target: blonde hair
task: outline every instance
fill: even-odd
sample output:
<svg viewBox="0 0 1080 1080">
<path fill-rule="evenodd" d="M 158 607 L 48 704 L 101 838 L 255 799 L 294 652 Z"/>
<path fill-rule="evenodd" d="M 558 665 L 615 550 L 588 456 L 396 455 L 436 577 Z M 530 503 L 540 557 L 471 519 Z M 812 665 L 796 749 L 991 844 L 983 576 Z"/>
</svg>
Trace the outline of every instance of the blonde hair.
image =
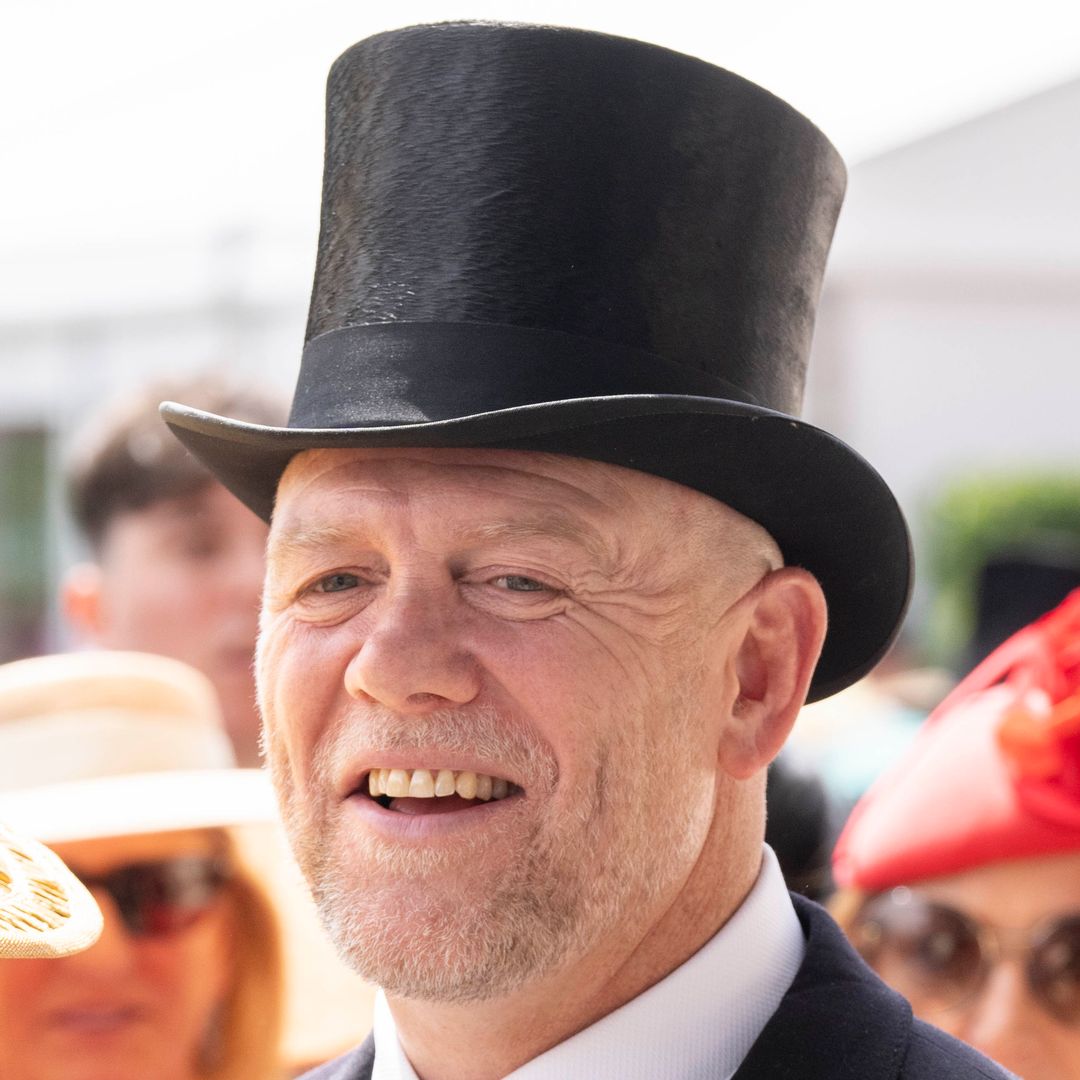
<svg viewBox="0 0 1080 1080">
<path fill-rule="evenodd" d="M 252 872 L 238 859 L 235 844 L 229 837 L 226 848 L 237 871 L 227 887 L 234 914 L 235 967 L 232 982 L 224 1003 L 214 1045 L 206 1048 L 206 1059 L 198 1075 L 206 1080 L 274 1080 L 285 1075 L 281 1059 L 281 1037 L 284 995 L 284 977 L 281 932 L 275 911 L 263 887 Z"/>
</svg>

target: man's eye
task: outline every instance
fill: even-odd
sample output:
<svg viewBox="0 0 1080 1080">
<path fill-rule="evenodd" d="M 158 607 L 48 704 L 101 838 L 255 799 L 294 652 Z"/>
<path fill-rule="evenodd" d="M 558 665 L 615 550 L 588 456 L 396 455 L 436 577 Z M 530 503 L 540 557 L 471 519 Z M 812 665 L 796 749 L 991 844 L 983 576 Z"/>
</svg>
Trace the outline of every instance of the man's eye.
<svg viewBox="0 0 1080 1080">
<path fill-rule="evenodd" d="M 495 579 L 496 583 L 501 583 L 508 591 L 529 592 L 548 591 L 548 586 L 534 579 L 520 575 L 503 575 Z"/>
<path fill-rule="evenodd" d="M 355 588 L 359 585 L 359 578 L 353 574 L 341 572 L 328 575 L 318 580 L 314 585 L 315 591 L 326 593 L 340 592 Z"/>
</svg>

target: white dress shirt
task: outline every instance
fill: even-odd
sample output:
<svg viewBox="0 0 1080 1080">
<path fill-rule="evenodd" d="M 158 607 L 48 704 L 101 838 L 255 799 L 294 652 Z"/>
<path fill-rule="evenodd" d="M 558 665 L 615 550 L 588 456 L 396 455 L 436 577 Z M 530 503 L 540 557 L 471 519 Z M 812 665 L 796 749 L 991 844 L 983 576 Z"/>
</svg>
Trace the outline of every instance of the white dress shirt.
<svg viewBox="0 0 1080 1080">
<path fill-rule="evenodd" d="M 759 877 L 744 902 L 715 936 L 675 971 L 618 1009 L 512 1072 L 506 1080 L 558 1080 L 610 1076 L 626 1080 L 729 1080 L 737 1070 L 792 983 L 805 955 L 804 937 L 773 852 L 766 845 Z M 374 1013 L 375 1060 L 372 1080 L 419 1080 L 400 1046 L 389 1005 L 380 990 Z"/>
</svg>

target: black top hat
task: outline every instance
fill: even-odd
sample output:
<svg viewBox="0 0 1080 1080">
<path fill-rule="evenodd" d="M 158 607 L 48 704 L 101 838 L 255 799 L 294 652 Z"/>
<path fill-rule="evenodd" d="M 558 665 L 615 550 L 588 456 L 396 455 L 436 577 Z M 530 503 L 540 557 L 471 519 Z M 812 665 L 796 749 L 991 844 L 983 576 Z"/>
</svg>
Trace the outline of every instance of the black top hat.
<svg viewBox="0 0 1080 1080">
<path fill-rule="evenodd" d="M 830 627 L 810 698 L 840 690 L 870 669 L 890 644 L 906 607 L 910 578 L 910 540 L 896 501 L 880 476 L 850 447 L 797 419 L 821 276 L 845 184 L 843 163 L 821 132 L 782 101 L 728 71 L 662 48 L 591 32 L 531 26 L 461 23 L 414 27 L 373 36 L 345 52 L 329 73 L 322 225 L 306 344 L 288 427 L 247 424 L 170 403 L 162 411 L 175 433 L 239 498 L 269 519 L 278 479 L 293 454 L 314 447 L 491 447 L 565 453 L 643 470 L 703 491 L 762 524 L 777 541 L 787 563 L 805 566 L 819 578 L 829 602 Z"/>
</svg>

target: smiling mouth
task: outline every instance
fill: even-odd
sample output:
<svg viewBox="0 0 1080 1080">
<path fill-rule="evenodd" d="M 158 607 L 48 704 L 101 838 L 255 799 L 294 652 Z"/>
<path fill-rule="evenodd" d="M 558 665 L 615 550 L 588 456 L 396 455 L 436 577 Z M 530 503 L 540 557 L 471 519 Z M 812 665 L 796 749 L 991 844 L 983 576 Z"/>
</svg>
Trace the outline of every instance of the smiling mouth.
<svg viewBox="0 0 1080 1080">
<path fill-rule="evenodd" d="M 384 809 L 412 815 L 455 812 L 506 799 L 521 793 L 522 789 L 504 778 L 470 771 L 393 768 L 372 769 L 364 775 L 354 794 L 371 799 Z"/>
</svg>

